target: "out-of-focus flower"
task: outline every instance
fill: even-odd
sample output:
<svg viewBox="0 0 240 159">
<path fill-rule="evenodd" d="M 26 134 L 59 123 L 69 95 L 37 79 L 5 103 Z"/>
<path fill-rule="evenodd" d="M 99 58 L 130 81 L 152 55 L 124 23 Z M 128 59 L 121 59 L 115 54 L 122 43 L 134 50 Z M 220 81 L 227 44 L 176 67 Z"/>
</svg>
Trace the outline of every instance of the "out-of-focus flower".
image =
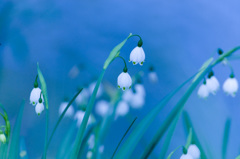
<svg viewBox="0 0 240 159">
<path fill-rule="evenodd" d="M 90 96 L 93 92 L 96 85 L 96 82 L 94 82 L 90 84 L 88 89 L 90 94 Z M 102 84 L 100 84 L 98 90 L 96 97 L 97 97 L 97 98 L 101 96 L 103 92 L 103 88 Z"/>
<path fill-rule="evenodd" d="M 89 138 L 87 144 L 88 142 L 89 149 L 93 149 L 95 144 L 95 135 L 93 133 Z"/>
<path fill-rule="evenodd" d="M 189 154 L 184 154 L 179 158 L 182 159 L 195 159 Z"/>
<path fill-rule="evenodd" d="M 73 79 L 77 77 L 80 72 L 79 67 L 76 65 L 75 65 L 70 69 L 69 73 L 69 77 Z"/>
<path fill-rule="evenodd" d="M 97 103 L 95 109 L 96 113 L 101 116 L 103 117 L 108 113 L 110 106 L 109 102 L 105 101 L 106 100 L 102 100 L 98 102 Z"/>
<path fill-rule="evenodd" d="M 132 90 L 127 90 L 123 93 L 122 97 L 124 101 L 129 102 L 130 102 L 134 94 Z"/>
<path fill-rule="evenodd" d="M 194 144 L 191 144 L 188 149 L 188 154 L 192 156 L 193 158 L 194 159 L 200 159 L 200 151 L 198 147 Z"/>
<path fill-rule="evenodd" d="M 201 98 L 207 98 L 209 95 L 209 90 L 207 86 L 205 80 L 204 83 L 199 87 L 198 92 L 198 96 Z"/>
<path fill-rule="evenodd" d="M 76 97 L 75 101 L 77 105 L 87 104 L 87 102 L 89 97 L 89 93 L 87 89 L 83 89 L 80 94 Z"/>
<path fill-rule="evenodd" d="M 215 95 L 217 91 L 218 91 L 220 86 L 219 82 L 215 76 L 211 76 L 210 78 L 207 78 L 206 83 L 206 85 L 209 90 L 209 92 Z"/>
<path fill-rule="evenodd" d="M 148 78 L 151 83 L 157 83 L 158 81 L 158 77 L 156 72 L 155 71 L 154 67 L 152 66 L 150 66 L 149 69 Z"/>
<path fill-rule="evenodd" d="M 79 110 L 75 113 L 74 117 L 74 120 L 77 120 L 77 126 L 79 127 L 81 124 L 85 114 L 85 112 L 81 110 Z M 87 122 L 88 125 L 93 123 L 95 120 L 95 119 L 92 114 L 89 116 L 88 123 Z"/>
<path fill-rule="evenodd" d="M 64 116 L 68 117 L 72 117 L 74 113 L 74 109 L 72 105 L 70 105 Z M 59 111 L 60 116 L 61 115 L 67 106 L 69 104 L 67 102 L 63 102 L 60 104 Z"/>
<path fill-rule="evenodd" d="M 236 78 L 235 78 L 233 74 L 231 74 L 229 78 L 224 82 L 223 87 L 224 92 L 225 92 L 233 97 L 235 97 L 236 94 L 238 90 L 238 82 Z"/>
<path fill-rule="evenodd" d="M 103 153 L 104 149 L 104 145 L 100 145 L 102 146 L 99 146 L 99 152 L 102 153 Z"/>
<path fill-rule="evenodd" d="M 145 53 L 142 47 L 140 46 L 135 47 L 133 50 L 132 50 L 130 54 L 130 58 L 129 62 L 133 61 L 132 62 L 134 66 L 135 65 L 139 63 L 141 65 L 143 65 L 143 63 L 145 60 Z"/>
<path fill-rule="evenodd" d="M 5 145 L 6 141 L 6 137 L 4 133 L 1 133 L 0 136 L 0 142 L 4 143 Z"/>
<path fill-rule="evenodd" d="M 144 86 L 141 84 L 136 84 L 134 87 L 134 88 L 136 92 L 136 94 L 138 94 L 144 97 L 145 97 L 146 94 Z"/>
<path fill-rule="evenodd" d="M 41 89 L 37 87 L 38 88 L 33 88 L 30 94 L 30 104 L 35 105 L 38 103 L 40 97 L 41 91 Z M 43 100 L 43 95 L 41 95 L 41 96 Z"/>
<path fill-rule="evenodd" d="M 145 97 L 140 94 L 134 94 L 130 102 L 131 107 L 134 108 L 139 109 L 137 108 L 142 108 L 142 107 L 145 103 Z"/>
<path fill-rule="evenodd" d="M 118 87 L 125 91 L 127 87 L 128 88 L 131 88 L 132 82 L 132 80 L 130 76 L 127 72 L 122 72 L 118 77 L 117 83 L 118 81 Z"/>
<path fill-rule="evenodd" d="M 35 109 L 36 114 L 39 115 L 41 114 L 44 109 L 44 106 L 42 102 L 41 103 L 39 98 L 39 101 L 36 106 Z"/>
<path fill-rule="evenodd" d="M 92 151 L 88 151 L 87 154 L 87 159 L 91 159 L 93 155 Z"/>
<path fill-rule="evenodd" d="M 129 111 L 129 107 L 126 101 L 120 101 L 117 106 L 116 111 L 116 116 L 125 116 Z"/>
</svg>

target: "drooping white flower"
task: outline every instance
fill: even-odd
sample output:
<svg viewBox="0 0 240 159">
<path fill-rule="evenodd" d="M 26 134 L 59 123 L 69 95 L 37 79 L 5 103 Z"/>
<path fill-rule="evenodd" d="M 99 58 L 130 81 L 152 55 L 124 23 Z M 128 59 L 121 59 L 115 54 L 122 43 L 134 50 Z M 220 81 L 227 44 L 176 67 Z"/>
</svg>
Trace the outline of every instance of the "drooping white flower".
<svg viewBox="0 0 240 159">
<path fill-rule="evenodd" d="M 130 100 L 130 104 L 132 108 L 136 108 L 137 109 L 142 107 L 145 103 L 145 97 L 140 94 L 134 94 L 132 97 L 131 102 Z"/>
<path fill-rule="evenodd" d="M 206 85 L 209 90 L 209 92 L 215 95 L 218 90 L 220 86 L 219 82 L 215 76 L 211 76 L 210 78 L 207 78 L 206 83 Z"/>
<path fill-rule="evenodd" d="M 129 106 L 126 101 L 120 101 L 117 106 L 116 111 L 116 116 L 125 116 L 129 111 Z"/>
<path fill-rule="evenodd" d="M 209 90 L 206 84 L 207 83 L 204 83 L 199 87 L 198 92 L 198 96 L 201 98 L 207 98 L 209 95 Z"/>
<path fill-rule="evenodd" d="M 148 73 L 148 79 L 149 79 L 151 83 L 157 83 L 158 81 L 158 77 L 156 72 L 154 71 L 152 71 Z"/>
<path fill-rule="evenodd" d="M 0 136 L 0 142 L 5 143 L 6 143 L 6 138 L 5 134 L 1 133 Z"/>
<path fill-rule="evenodd" d="M 74 109 L 72 105 L 70 105 L 64 116 L 68 117 L 72 117 L 74 113 Z M 67 102 L 63 102 L 60 104 L 59 111 L 60 116 L 61 115 L 67 106 L 69 104 Z"/>
<path fill-rule="evenodd" d="M 141 65 L 143 65 L 143 63 L 145 60 L 145 55 L 144 51 L 142 47 L 136 46 L 138 47 L 136 47 L 132 50 L 130 54 L 130 58 L 129 62 L 131 62 L 132 60 L 133 64 L 134 65 L 135 65 L 139 63 Z"/>
<path fill-rule="evenodd" d="M 126 90 L 126 88 L 130 88 L 132 84 L 132 80 L 130 76 L 127 72 L 122 72 L 118 77 L 117 83 L 118 81 L 118 87 L 121 88 L 123 89 L 121 90 Z"/>
<path fill-rule="evenodd" d="M 95 135 L 93 133 L 89 138 L 87 144 L 88 142 L 89 149 L 93 149 L 95 144 Z"/>
<path fill-rule="evenodd" d="M 233 75 L 232 77 L 230 77 L 224 82 L 223 87 L 224 92 L 225 92 L 233 97 L 235 97 L 236 94 L 238 90 L 238 82 L 236 78 L 235 79 Z"/>
<path fill-rule="evenodd" d="M 44 106 L 42 102 L 38 102 L 36 106 L 35 107 L 35 111 L 37 115 L 40 115 L 44 109 Z"/>
<path fill-rule="evenodd" d="M 200 159 L 200 151 L 198 147 L 194 144 L 191 144 L 188 149 L 188 154 L 192 156 L 193 158 L 194 159 Z"/>
<path fill-rule="evenodd" d="M 184 154 L 179 158 L 182 159 L 195 159 L 189 154 Z"/>
<path fill-rule="evenodd" d="M 93 92 L 97 82 L 94 82 L 89 85 L 89 89 L 88 89 L 90 94 L 90 96 Z M 102 84 L 100 84 L 98 90 L 96 97 L 97 97 L 97 98 L 101 96 L 103 92 L 103 88 Z"/>
<path fill-rule="evenodd" d="M 84 111 L 80 110 L 79 110 L 75 113 L 74 118 L 74 120 L 77 120 L 77 125 L 79 128 L 83 120 L 85 113 Z M 89 116 L 88 123 L 87 122 L 88 125 L 93 123 L 95 120 L 95 119 L 92 114 Z"/>
<path fill-rule="evenodd" d="M 87 89 L 83 89 L 80 94 L 76 97 L 75 101 L 77 105 L 87 104 L 87 102 L 89 97 L 89 93 Z"/>
<path fill-rule="evenodd" d="M 145 97 L 146 94 L 144 86 L 141 84 L 136 84 L 134 87 L 134 88 L 136 92 L 136 94 L 140 94 L 141 96 Z"/>
<path fill-rule="evenodd" d="M 35 105 L 38 103 L 40 97 L 41 91 L 41 89 L 37 87 L 38 88 L 33 88 L 30 94 L 30 104 Z M 41 95 L 42 101 L 43 99 L 43 95 Z"/>
<path fill-rule="evenodd" d="M 99 146 L 99 152 L 102 153 L 103 153 L 104 149 L 104 145 L 100 145 L 102 146 Z"/>
<path fill-rule="evenodd" d="M 103 117 L 108 113 L 110 106 L 109 102 L 105 101 L 106 100 L 102 100 L 98 102 L 97 103 L 95 109 L 96 113 L 101 116 Z"/>
<path fill-rule="evenodd" d="M 128 90 L 127 90 L 123 93 L 122 98 L 124 101 L 129 102 L 130 102 L 134 94 L 132 90 L 130 89 Z"/>
</svg>

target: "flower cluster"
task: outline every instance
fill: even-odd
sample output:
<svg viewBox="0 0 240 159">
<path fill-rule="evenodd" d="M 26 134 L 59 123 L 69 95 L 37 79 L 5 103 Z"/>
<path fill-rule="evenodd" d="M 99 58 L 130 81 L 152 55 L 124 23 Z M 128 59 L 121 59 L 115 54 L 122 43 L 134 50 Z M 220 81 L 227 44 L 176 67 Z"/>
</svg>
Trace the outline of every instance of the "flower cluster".
<svg viewBox="0 0 240 159">
<path fill-rule="evenodd" d="M 42 91 L 38 86 L 38 84 L 37 80 L 38 76 L 37 76 L 34 83 L 34 87 L 31 92 L 30 95 L 30 105 L 31 103 L 34 107 L 35 105 L 35 111 L 37 115 L 40 115 L 44 109 L 44 105 L 43 103 L 44 101 Z"/>
<path fill-rule="evenodd" d="M 194 144 L 190 145 L 187 151 L 187 154 L 183 154 L 180 158 L 181 159 L 200 159 L 200 155 L 201 155 L 199 148 Z"/>
<path fill-rule="evenodd" d="M 141 37 L 138 43 L 138 46 L 137 46 L 132 50 L 130 54 L 130 58 L 129 62 L 132 62 L 134 66 L 135 65 L 138 64 L 143 65 L 143 63 L 145 60 L 145 53 L 142 47 L 142 43 L 143 44 Z M 122 58 L 125 64 L 125 66 L 122 73 L 118 76 L 117 82 L 118 84 L 118 88 L 122 88 L 123 92 L 124 91 L 128 88 L 130 89 L 132 85 L 132 81 L 131 77 L 128 73 L 127 66 L 125 60 L 121 56 L 117 56 L 121 58 Z"/>
<path fill-rule="evenodd" d="M 211 71 L 208 76 L 206 80 L 204 80 L 203 84 L 199 87 L 198 92 L 198 96 L 201 98 L 206 98 L 208 97 L 210 93 L 214 95 L 215 95 L 217 91 L 218 91 L 220 86 L 219 82 L 215 76 L 214 75 L 212 71 Z M 223 91 L 227 94 L 232 96 L 233 97 L 235 96 L 238 90 L 238 82 L 236 78 L 235 79 L 233 72 L 228 79 L 226 79 L 223 85 Z"/>
</svg>

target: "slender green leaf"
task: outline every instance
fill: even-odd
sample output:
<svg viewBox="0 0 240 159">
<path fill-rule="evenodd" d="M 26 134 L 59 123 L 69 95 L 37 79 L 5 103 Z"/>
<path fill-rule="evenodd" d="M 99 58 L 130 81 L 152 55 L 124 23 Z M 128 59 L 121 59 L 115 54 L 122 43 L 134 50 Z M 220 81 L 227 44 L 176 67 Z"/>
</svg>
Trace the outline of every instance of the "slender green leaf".
<svg viewBox="0 0 240 159">
<path fill-rule="evenodd" d="M 225 125 L 224 133 L 223 138 L 222 153 L 222 159 L 226 159 L 227 149 L 228 142 L 229 138 L 230 128 L 231 124 L 231 120 L 229 119 L 227 119 Z"/>
<path fill-rule="evenodd" d="M 192 142 L 192 128 L 189 128 L 189 131 L 187 132 L 189 132 L 186 144 L 185 143 L 185 147 L 187 150 L 189 146 L 190 146 Z"/>
<path fill-rule="evenodd" d="M 46 159 L 47 148 L 48 136 L 49 119 L 48 100 L 47 86 L 43 75 L 39 67 L 39 65 L 37 62 L 37 66 L 38 76 L 41 84 L 41 88 L 43 96 L 46 109 L 46 121 L 45 136 L 44 150 L 42 158 L 43 156 L 43 159 Z"/>
<path fill-rule="evenodd" d="M 236 159 L 240 159 L 240 155 L 235 158 Z"/>
<path fill-rule="evenodd" d="M 74 101 L 79 94 L 80 94 L 83 89 L 81 88 L 75 95 L 68 104 L 60 116 L 53 130 L 53 132 L 52 132 L 48 141 L 47 148 L 48 150 L 48 147 L 56 130 L 58 126 L 63 118 L 68 109 Z"/>
<path fill-rule="evenodd" d="M 128 34 L 130 35 L 123 41 L 119 44 L 113 48 L 113 49 L 110 53 L 106 61 L 105 61 L 103 69 L 106 69 L 108 66 L 114 59 L 119 53 L 120 50 L 124 45 L 128 39 L 130 37 L 131 37 L 132 34 Z"/>
<path fill-rule="evenodd" d="M 6 159 L 7 158 L 7 154 L 8 148 L 9 143 L 7 141 L 5 144 L 0 142 L 0 158 L 2 159 Z"/>
<path fill-rule="evenodd" d="M 121 143 L 131 128 L 135 121 L 136 121 L 137 117 L 132 121 L 132 122 L 130 126 L 128 128 L 119 142 L 116 148 L 115 149 L 115 150 L 111 158 L 112 159 L 113 159 L 115 154 L 117 151 Z"/>
<path fill-rule="evenodd" d="M 93 93 L 87 106 L 85 114 L 81 125 L 80 126 L 79 130 L 78 130 L 76 139 L 74 143 L 73 150 L 72 148 L 71 157 L 69 158 L 73 159 L 76 159 L 78 157 L 78 153 L 80 149 L 83 138 L 84 133 L 87 125 L 88 120 L 94 105 L 97 92 L 100 84 L 103 78 L 105 71 L 105 69 L 103 69 L 101 75 L 99 77 L 95 87 Z"/>
<path fill-rule="evenodd" d="M 22 118 L 24 107 L 25 102 L 23 101 L 21 105 L 21 107 L 16 121 L 14 126 L 10 142 L 9 144 L 8 159 L 15 159 L 19 157 L 19 149 L 20 141 L 19 137 L 21 128 Z"/>
<path fill-rule="evenodd" d="M 20 152 L 19 157 L 20 155 L 20 159 L 28 159 L 28 156 L 25 142 L 24 138 L 22 137 L 20 141 Z"/>
<path fill-rule="evenodd" d="M 184 111 L 183 114 L 184 123 L 186 127 L 187 130 L 189 131 L 191 128 L 192 132 L 192 143 L 196 144 L 200 150 L 201 154 L 201 159 L 207 159 L 207 157 L 203 149 L 202 145 L 201 145 L 199 140 L 197 136 L 191 121 L 189 115 L 188 116 L 187 112 Z M 189 134 L 189 132 L 187 133 Z"/>
<path fill-rule="evenodd" d="M 172 155 L 180 148 L 184 146 L 179 146 L 168 155 L 167 159 L 171 159 Z M 161 159 L 163 159 L 162 157 Z"/>
</svg>

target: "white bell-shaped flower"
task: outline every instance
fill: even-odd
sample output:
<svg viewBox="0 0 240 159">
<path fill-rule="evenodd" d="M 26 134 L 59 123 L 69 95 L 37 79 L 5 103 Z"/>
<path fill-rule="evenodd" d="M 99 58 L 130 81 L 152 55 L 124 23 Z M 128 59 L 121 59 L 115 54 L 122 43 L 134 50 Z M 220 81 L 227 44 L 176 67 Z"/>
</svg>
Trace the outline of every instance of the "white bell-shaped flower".
<svg viewBox="0 0 240 159">
<path fill-rule="evenodd" d="M 80 110 L 75 113 L 74 120 L 77 120 L 77 126 L 79 127 L 81 124 L 85 114 L 85 112 L 84 112 Z"/>
<path fill-rule="evenodd" d="M 130 89 L 128 90 L 127 90 L 123 93 L 122 98 L 124 101 L 129 102 L 130 102 L 134 94 L 132 90 Z"/>
<path fill-rule="evenodd" d="M 35 107 L 35 111 L 37 115 L 40 115 L 44 109 L 44 106 L 42 102 L 38 102 L 36 106 Z"/>
<path fill-rule="evenodd" d="M 193 158 L 194 159 L 200 159 L 200 151 L 198 147 L 194 144 L 191 144 L 188 149 L 188 154 L 192 156 Z"/>
<path fill-rule="evenodd" d="M 105 101 L 106 100 L 102 100 L 98 102 L 97 103 L 95 109 L 96 113 L 101 116 L 103 117 L 108 113 L 110 106 L 109 102 Z"/>
<path fill-rule="evenodd" d="M 210 78 L 207 78 L 206 83 L 206 85 L 209 90 L 209 92 L 215 95 L 217 91 L 218 91 L 220 86 L 219 82 L 215 76 L 211 76 Z"/>
<path fill-rule="evenodd" d="M 121 90 L 126 90 L 126 88 L 131 88 L 132 82 L 132 80 L 130 76 L 127 72 L 122 72 L 118 77 L 117 83 L 118 81 L 118 87 L 121 88 L 123 89 Z"/>
<path fill-rule="evenodd" d="M 102 153 L 103 153 L 104 149 L 104 145 L 100 145 L 102 146 L 99 146 L 99 152 Z"/>
<path fill-rule="evenodd" d="M 30 104 L 35 105 L 38 103 L 40 97 L 41 91 L 41 89 L 37 87 L 38 88 L 33 88 L 30 94 Z M 43 99 L 43 95 L 41 95 L 42 100 L 45 101 Z"/>
<path fill-rule="evenodd" d="M 236 94 L 238 90 L 238 83 L 237 79 L 232 76 L 233 77 L 230 77 L 224 82 L 223 87 L 224 92 L 225 92 L 233 97 L 235 97 Z"/>
<path fill-rule="evenodd" d="M 198 96 L 201 98 L 207 98 L 209 95 L 209 90 L 206 84 L 207 83 L 204 83 L 199 87 L 198 92 Z"/>
<path fill-rule="evenodd" d="M 120 101 L 117 106 L 116 111 L 116 116 L 125 116 L 129 111 L 129 106 L 126 101 Z"/>
<path fill-rule="evenodd" d="M 0 142 L 5 143 L 6 143 L 6 138 L 5 134 L 1 133 L 0 136 Z"/>
<path fill-rule="evenodd" d="M 136 92 L 136 94 L 140 94 L 141 96 L 145 97 L 146 94 L 144 86 L 141 84 L 136 84 L 134 87 L 134 88 Z"/>
<path fill-rule="evenodd" d="M 87 142 L 88 143 L 89 149 L 93 149 L 95 144 L 95 135 L 93 133 L 89 138 Z"/>
<path fill-rule="evenodd" d="M 132 50 L 130 54 L 130 58 L 129 62 L 131 62 L 132 60 L 133 64 L 134 65 L 135 65 L 139 63 L 141 65 L 143 65 L 143 63 L 145 60 L 145 55 L 144 51 L 142 47 L 136 46 L 138 47 L 136 47 Z"/>
<path fill-rule="evenodd" d="M 72 105 L 70 105 L 64 116 L 68 117 L 72 117 L 74 113 L 74 109 Z M 60 104 L 59 111 L 60 116 L 61 115 L 67 106 L 69 104 L 67 102 L 63 102 Z"/>
<path fill-rule="evenodd" d="M 83 89 L 80 94 L 76 97 L 75 101 L 77 105 L 86 104 L 87 104 L 87 102 L 89 97 L 89 93 L 87 89 Z"/>
<path fill-rule="evenodd" d="M 88 90 L 90 94 L 90 96 L 93 92 L 97 82 L 94 82 L 90 84 Z M 100 84 L 98 90 L 96 97 L 97 97 L 97 98 L 101 96 L 103 92 L 103 88 L 102 84 Z"/>
<path fill-rule="evenodd" d="M 158 81 L 158 77 L 156 72 L 152 71 L 148 73 L 148 78 L 151 83 L 157 83 Z"/>
<path fill-rule="evenodd" d="M 130 102 L 131 107 L 137 109 L 142 108 L 142 107 L 145 103 L 145 97 L 140 94 L 134 94 Z"/>
<path fill-rule="evenodd" d="M 195 159 L 189 154 L 184 154 L 179 158 L 182 159 Z"/>
</svg>

